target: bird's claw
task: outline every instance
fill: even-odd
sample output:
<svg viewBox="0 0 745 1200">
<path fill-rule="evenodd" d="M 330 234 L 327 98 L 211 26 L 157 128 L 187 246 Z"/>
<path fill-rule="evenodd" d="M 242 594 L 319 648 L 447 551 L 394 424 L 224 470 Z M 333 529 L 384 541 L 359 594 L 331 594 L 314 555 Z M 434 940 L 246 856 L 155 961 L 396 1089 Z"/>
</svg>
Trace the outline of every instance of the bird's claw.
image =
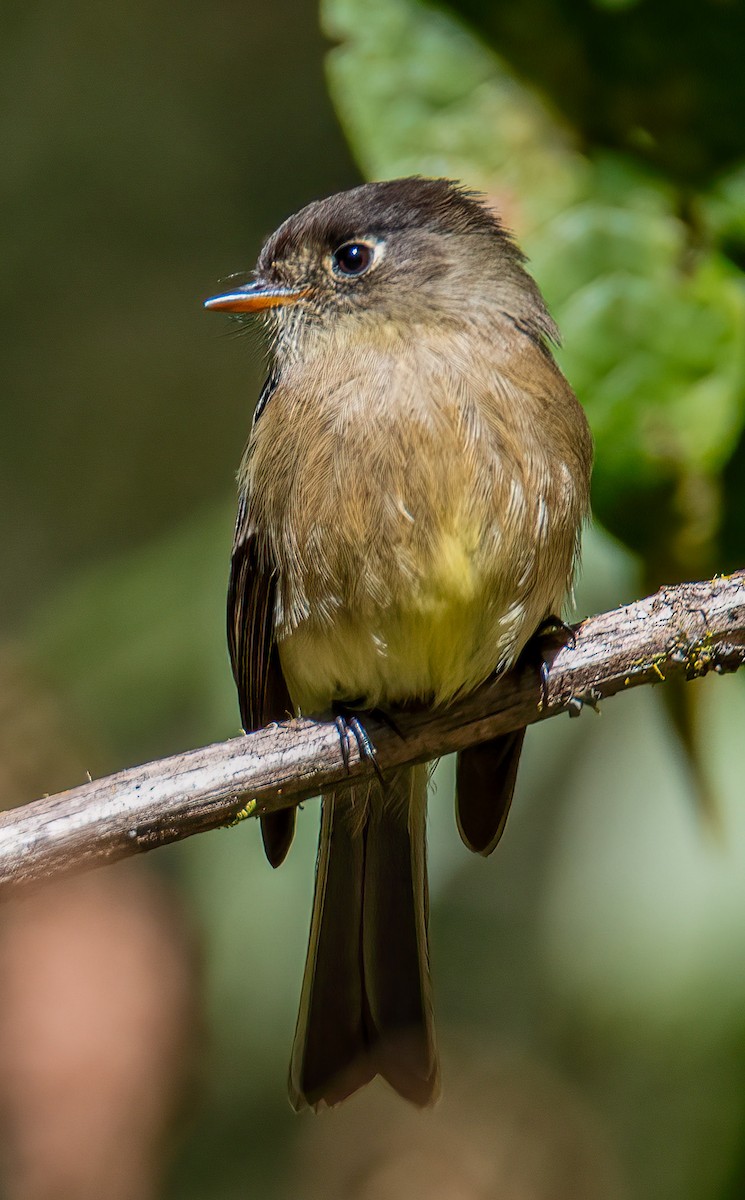
<svg viewBox="0 0 745 1200">
<path fill-rule="evenodd" d="M 576 630 L 561 618 L 555 615 L 551 614 L 542 621 L 535 632 L 534 637 L 540 639 L 560 636 L 562 645 L 569 645 L 573 650 L 576 645 Z"/>
<path fill-rule="evenodd" d="M 549 689 L 550 667 L 543 653 L 543 643 L 547 641 L 559 641 L 559 645 L 568 645 L 573 649 L 576 645 L 576 633 L 573 627 L 569 625 L 560 618 L 552 614 L 545 618 L 538 627 L 526 647 L 529 659 L 538 667 L 540 679 L 541 693 L 540 710 L 547 709 L 549 702 Z"/>
<path fill-rule="evenodd" d="M 361 760 L 369 762 L 373 768 L 381 783 L 385 783 L 382 771 L 377 760 L 377 751 L 369 735 L 357 716 L 353 714 L 339 713 L 334 720 L 339 735 L 341 752 L 345 770 L 349 773 L 349 734 L 353 736 L 356 742 Z"/>
</svg>

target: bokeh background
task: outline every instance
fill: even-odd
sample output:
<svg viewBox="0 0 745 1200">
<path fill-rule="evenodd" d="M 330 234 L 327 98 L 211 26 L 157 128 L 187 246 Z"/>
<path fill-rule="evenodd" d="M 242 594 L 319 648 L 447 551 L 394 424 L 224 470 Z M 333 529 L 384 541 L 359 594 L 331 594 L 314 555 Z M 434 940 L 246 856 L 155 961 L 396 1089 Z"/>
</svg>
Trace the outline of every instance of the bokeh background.
<svg viewBox="0 0 745 1200">
<path fill-rule="evenodd" d="M 415 0 L 325 0 L 320 13 L 300 0 L 100 3 L 6 0 L 0 13 L 2 421 L 0 456 L 0 804 L 12 805 L 133 763 L 236 734 L 240 725 L 224 643 L 224 599 L 234 506 L 233 478 L 262 376 L 262 348 L 199 307 L 224 278 L 251 266 L 264 235 L 307 200 L 370 178 L 417 172 L 458 177 L 487 193 L 516 233 L 565 335 L 560 360 L 587 409 L 596 438 L 595 525 L 587 535 L 576 616 L 628 601 L 661 584 L 743 566 L 745 503 L 745 7 L 734 0 L 459 0 L 437 10 Z M 254 825 L 217 832 L 5 905 L 0 913 L 0 1194 L 11 1200 L 130 1198 L 389 1200 L 736 1200 L 745 1195 L 745 690 L 737 677 L 638 692 L 572 722 L 560 718 L 530 732 L 508 833 L 489 862 L 468 857 L 453 828 L 451 763 L 441 764 L 431 800 L 432 953 L 446 1096 L 433 1113 L 416 1113 L 377 1083 L 333 1114 L 295 1117 L 284 1087 L 307 935 L 318 811 L 307 803 L 290 861 L 276 874 L 264 863 Z"/>
</svg>

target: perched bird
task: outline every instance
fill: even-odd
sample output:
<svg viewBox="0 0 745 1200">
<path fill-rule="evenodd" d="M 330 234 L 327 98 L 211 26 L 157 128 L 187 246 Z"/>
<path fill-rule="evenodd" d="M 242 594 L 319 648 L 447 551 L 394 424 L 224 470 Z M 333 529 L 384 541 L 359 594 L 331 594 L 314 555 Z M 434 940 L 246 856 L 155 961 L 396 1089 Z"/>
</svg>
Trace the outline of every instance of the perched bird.
<svg viewBox="0 0 745 1200">
<path fill-rule="evenodd" d="M 444 706 L 512 665 L 542 622 L 562 609 L 576 564 L 581 525 L 588 511 L 592 448 L 585 415 L 549 351 L 559 335 L 516 244 L 481 198 L 449 180 L 415 177 L 368 184 L 311 204 L 283 223 L 262 249 L 253 282 L 205 302 L 210 309 L 242 314 L 263 313 L 270 319 L 274 353 L 238 478 L 240 494 L 229 591 L 229 644 L 245 730 L 293 715 L 345 715 L 360 736 L 355 711 L 418 704 Z M 293 1107 L 334 1105 L 379 1073 L 406 1098 L 424 1106 L 436 1097 L 439 1084 L 428 957 L 425 825 L 427 766 L 404 769 L 324 796 L 311 931 L 288 1085 Z M 463 841 L 478 854 L 491 854 L 501 834 L 512 799 L 523 729 L 461 753 L 457 773 L 457 821 Z M 262 818 L 265 850 L 273 866 L 282 862 L 293 838 L 295 811 L 290 809 Z"/>
</svg>

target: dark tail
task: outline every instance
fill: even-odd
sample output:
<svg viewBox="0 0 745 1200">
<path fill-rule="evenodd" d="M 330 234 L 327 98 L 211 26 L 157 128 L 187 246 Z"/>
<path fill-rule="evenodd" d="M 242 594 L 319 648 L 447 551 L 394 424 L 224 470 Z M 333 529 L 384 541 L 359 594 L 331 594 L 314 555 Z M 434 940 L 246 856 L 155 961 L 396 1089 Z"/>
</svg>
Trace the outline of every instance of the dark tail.
<svg viewBox="0 0 745 1200">
<path fill-rule="evenodd" d="M 290 1099 L 295 1110 L 339 1103 L 380 1073 L 401 1095 L 421 1106 L 433 1102 L 438 1092 L 439 1074 L 434 1035 L 427 938 L 426 815 L 427 768 L 423 766 L 394 773 L 384 790 L 378 782 L 324 796 L 311 930 L 289 1078 Z"/>
</svg>

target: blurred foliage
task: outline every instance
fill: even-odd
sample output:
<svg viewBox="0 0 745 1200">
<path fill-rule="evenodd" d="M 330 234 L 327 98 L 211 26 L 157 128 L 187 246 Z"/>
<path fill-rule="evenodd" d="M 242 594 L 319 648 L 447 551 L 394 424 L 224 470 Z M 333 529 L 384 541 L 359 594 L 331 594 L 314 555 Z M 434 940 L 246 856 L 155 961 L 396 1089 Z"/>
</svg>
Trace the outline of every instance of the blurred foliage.
<svg viewBox="0 0 745 1200">
<path fill-rule="evenodd" d="M 250 267 L 263 236 L 306 200 L 352 184 L 357 177 L 323 85 L 323 46 L 313 10 L 299 0 L 127 5 L 11 1 L 0 13 L 3 285 L 5 423 L 0 444 L 0 691 L 0 801 L 10 804 L 143 759 L 236 733 L 239 719 L 224 644 L 224 594 L 234 506 L 232 480 L 260 380 L 259 343 L 227 338 L 199 305 L 221 276 Z M 451 762 L 440 764 L 430 804 L 431 934 L 446 1097 L 434 1114 L 420 1114 L 373 1086 L 337 1113 L 302 1121 L 288 1110 L 284 1086 L 307 933 L 318 805 L 305 805 L 296 846 L 279 875 L 268 869 L 251 823 L 162 850 L 142 864 L 156 870 L 201 949 L 206 1038 L 192 1037 L 202 1065 L 183 1097 L 183 1120 L 167 1193 L 182 1200 L 311 1197 L 507 1200 L 735 1200 L 745 1194 L 745 982 L 742 958 L 745 830 L 741 791 L 744 688 L 738 678 L 696 683 L 698 765 L 722 812 L 719 839 L 694 814 L 695 778 L 659 693 L 647 688 L 578 721 L 550 721 L 530 731 L 514 812 L 498 854 L 487 863 L 466 854 L 453 827 Z M 594 504 L 601 524 L 587 535 L 578 614 L 629 601 L 650 583 L 742 564 L 745 515 L 743 284 L 745 261 L 745 85 L 739 65 L 744 21 L 740 0 L 462 0 L 449 11 L 409 0 L 323 0 L 328 79 L 337 114 L 364 175 L 449 174 L 487 192 L 517 235 L 565 335 L 560 361 L 588 410 L 598 444 Z M 144 993 L 120 977 L 122 1010 L 138 1014 Z M 59 1020 L 74 1063 L 73 1028 L 60 998 Z M 70 945 L 83 951 L 84 929 L 69 927 Z M 27 1014 L 24 1045 L 38 1039 Z M 52 1111 L 70 1112 L 64 1089 Z M 53 940 L 65 947 L 62 915 Z"/>
<path fill-rule="evenodd" d="M 354 174 L 325 95 L 321 65 L 322 44 L 314 12 L 290 0 L 247 8 L 240 0 L 218 0 L 207 7 L 193 1 L 137 0 L 124 8 L 110 0 L 91 6 L 79 0 L 7 0 L 0 12 L 0 188 L 2 193 L 0 311 L 4 332 L 2 384 L 6 402 L 0 448 L 0 536 L 4 568 L 0 576 L 0 613 L 17 619 L 60 573 L 155 536 L 201 504 L 229 492 L 229 476 L 239 456 L 261 367 L 226 348 L 214 324 L 207 326 L 199 303 L 221 276 L 251 266 L 264 236 L 309 194 L 353 183 Z M 275 49 L 281 43 L 281 74 L 293 87 L 279 87 Z M 302 94 L 304 120 L 297 120 L 297 97 Z"/>
<path fill-rule="evenodd" d="M 745 8 L 735 0 L 554 0 L 500 0 L 500 4 L 478 0 L 453 0 L 451 7 L 469 19 L 520 75 L 546 94 L 580 134 L 584 144 L 630 151 L 683 185 L 700 186 L 742 159 L 745 82 L 741 69 L 741 52 L 745 39 Z"/>
<path fill-rule="evenodd" d="M 521 21 L 532 12 L 532 25 L 555 31 L 556 43 L 536 38 L 535 84 L 543 82 L 541 71 L 548 45 L 564 47 L 566 58 L 555 55 L 569 84 L 562 96 L 571 99 L 572 79 L 583 93 L 582 125 L 571 130 L 502 57 L 496 56 L 443 13 L 400 0 L 385 0 L 371 13 L 356 0 L 326 0 L 326 27 L 344 45 L 330 56 L 330 86 L 364 171 L 373 178 L 412 173 L 451 175 L 490 194 L 523 245 L 566 340 L 561 363 L 587 408 L 597 445 L 593 506 L 604 525 L 644 557 L 650 585 L 720 569 L 743 558 L 744 536 L 722 547 L 723 510 L 730 507 L 725 470 L 740 442 L 745 421 L 745 286 L 742 273 L 723 251 L 724 233 L 740 193 L 734 183 L 719 185 L 719 224 L 706 219 L 710 196 L 685 193 L 673 176 L 656 175 L 629 156 L 579 152 L 593 136 L 599 143 L 619 141 L 593 122 L 604 106 L 590 100 L 600 89 L 613 112 L 620 83 L 599 53 L 590 74 L 566 70 L 578 57 L 554 26 L 563 10 L 569 24 L 584 10 L 591 13 L 583 52 L 589 55 L 602 27 L 614 28 L 633 13 L 602 12 L 589 5 L 521 5 Z M 646 20 L 645 37 L 653 39 L 661 5 L 650 3 L 633 10 L 636 23 Z M 487 8 L 499 30 L 517 5 L 507 4 Z M 635 60 L 630 51 L 618 60 L 631 72 Z M 617 120 L 632 121 L 621 105 Z M 738 101 L 745 121 L 745 92 Z M 686 105 L 676 115 L 685 125 Z M 739 148 L 745 152 L 742 124 Z"/>
</svg>

